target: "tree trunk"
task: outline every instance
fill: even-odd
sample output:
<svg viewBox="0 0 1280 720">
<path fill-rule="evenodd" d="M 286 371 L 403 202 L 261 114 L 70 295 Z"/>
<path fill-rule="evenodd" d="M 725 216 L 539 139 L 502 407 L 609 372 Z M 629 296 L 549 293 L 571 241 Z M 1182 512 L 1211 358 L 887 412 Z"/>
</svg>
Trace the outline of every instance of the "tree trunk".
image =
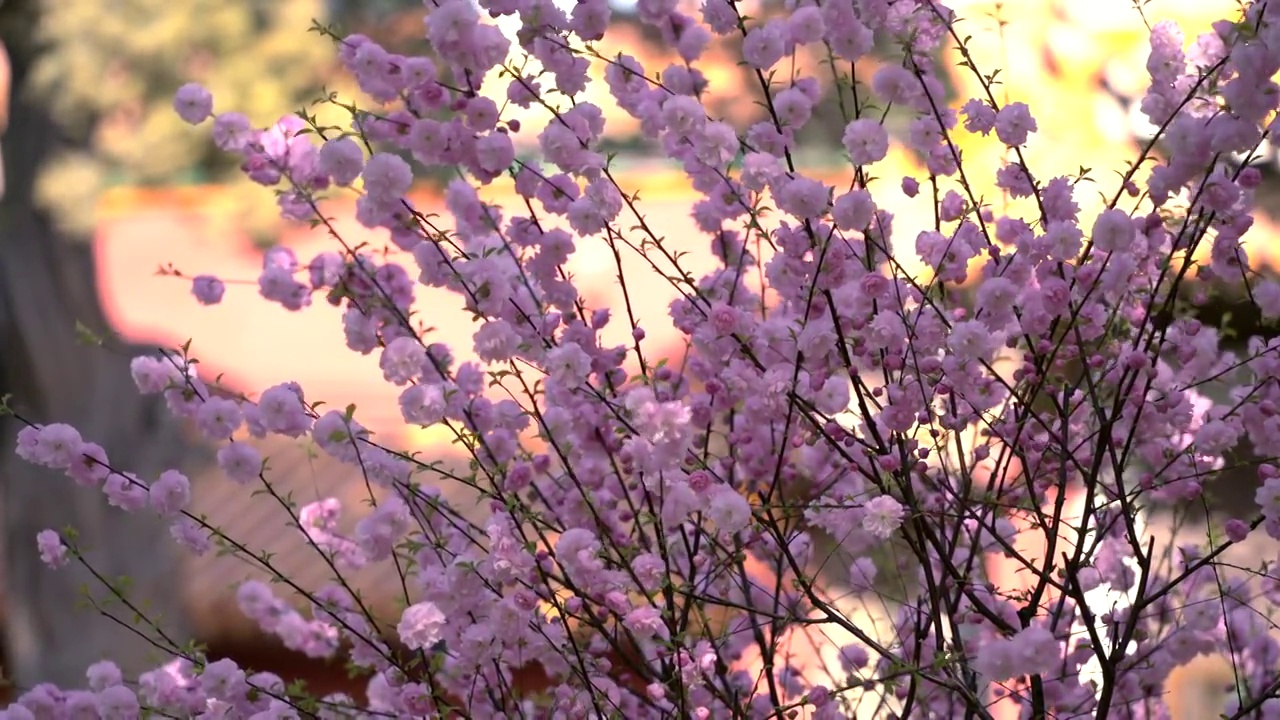
<svg viewBox="0 0 1280 720">
<path fill-rule="evenodd" d="M 76 322 L 104 336 L 108 330 L 98 300 L 92 248 L 86 238 L 64 237 L 32 202 L 34 180 L 40 167 L 63 141 L 44 107 L 21 92 L 32 58 L 31 47 L 9 22 L 0 25 L 11 55 L 15 96 L 2 152 L 8 192 L 0 202 L 0 394 L 12 394 L 11 406 L 35 423 L 66 422 L 78 428 L 86 440 L 102 444 L 114 466 L 150 479 L 189 456 L 186 446 L 162 405 L 136 393 L 127 368 L 131 357 L 144 349 L 109 343 L 104 348 L 77 342 Z M 79 487 L 64 476 L 30 466 L 13 455 L 14 437 L 21 425 L 11 417 L 0 420 L 0 486 L 2 490 L 6 677 L 19 691 L 43 681 L 81 688 L 87 665 L 108 657 L 119 663 L 128 677 L 166 660 L 161 651 L 134 631 L 153 638 L 157 633 L 117 601 L 105 608 L 125 624 L 123 628 L 84 603 L 84 587 L 96 598 L 103 598 L 106 589 L 78 564 L 54 572 L 41 564 L 34 540 L 40 530 L 74 527 L 91 567 L 106 579 L 128 578 L 128 594 L 149 621 L 156 622 L 179 643 L 189 639 L 179 582 L 178 553 L 165 523 L 145 512 L 129 516 L 107 505 L 101 491 Z M 6 20 L 32 12 L 40 0 L 10 1 L 4 9 Z"/>
</svg>

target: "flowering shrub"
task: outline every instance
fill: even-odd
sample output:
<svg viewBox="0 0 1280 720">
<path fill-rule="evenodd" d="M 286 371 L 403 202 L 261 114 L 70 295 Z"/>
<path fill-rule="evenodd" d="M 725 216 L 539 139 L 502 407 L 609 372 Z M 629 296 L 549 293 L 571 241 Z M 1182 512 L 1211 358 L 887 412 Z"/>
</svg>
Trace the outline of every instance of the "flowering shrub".
<svg viewBox="0 0 1280 720">
<path fill-rule="evenodd" d="M 66 424 L 29 424 L 17 437 L 20 456 L 101 489 L 112 506 L 171 517 L 174 539 L 193 552 L 235 552 L 277 582 L 240 585 L 238 608 L 297 653 L 344 660 L 368 679 L 367 698 L 311 697 L 281 680 L 164 640 L 175 659 L 129 684 L 109 661 L 89 668 L 87 690 L 36 687 L 7 709 L 6 718 L 79 716 L 607 718 L 872 717 L 1166 717 L 1161 687 L 1173 668 L 1204 652 L 1228 654 L 1237 673 L 1232 717 L 1280 717 L 1280 644 L 1268 633 L 1280 583 L 1265 567 L 1227 568 L 1222 554 L 1258 529 L 1280 539 L 1280 343 L 1251 337 L 1240 353 L 1193 315 L 1208 286 L 1246 291 L 1268 321 L 1280 317 L 1280 285 L 1253 270 L 1240 242 L 1250 227 L 1258 169 L 1226 160 L 1257 148 L 1272 132 L 1280 96 L 1280 5 L 1258 1 L 1186 47 L 1179 29 L 1164 22 L 1151 30 L 1150 90 L 1140 103 L 1168 154 L 1142 153 L 1094 212 L 1080 209 L 1083 177 L 1038 177 L 1020 149 L 1038 130 L 1029 105 L 998 102 L 991 77 L 971 65 L 987 94 L 946 105 L 935 51 L 964 41 L 953 13 L 932 0 L 804 0 L 764 21 L 743 16 L 733 0 L 707 0 L 696 18 L 661 0 L 641 0 L 637 11 L 684 59 L 658 74 L 625 55 L 609 59 L 592 50 L 611 17 L 605 0 L 582 0 L 567 14 L 547 0 L 484 0 L 491 16 L 519 16 L 522 62 L 513 63 L 509 39 L 467 0 L 428 3 L 429 58 L 394 55 L 360 35 L 338 40 L 339 56 L 377 106 L 339 129 L 291 116 L 262 131 L 234 111 L 213 115 L 213 138 L 255 181 L 278 190 L 282 215 L 328 227 L 320 195 L 351 189 L 362 224 L 388 230 L 400 256 L 345 245 L 304 262 L 284 247 L 267 252 L 257 287 L 264 298 L 300 312 L 317 296 L 340 308 L 350 350 L 377 356 L 409 426 L 445 426 L 471 459 L 465 475 L 376 440 L 352 409 L 326 410 L 289 382 L 247 399 L 199 376 L 185 350 L 135 359 L 133 381 L 219 446 L 217 462 L 229 481 L 259 487 L 332 572 L 332 584 L 312 591 L 190 511 L 191 483 L 178 471 L 140 479 Z M 699 279 L 685 268 L 690 238 L 657 238 L 601 153 L 602 109 L 574 101 L 597 62 L 615 99 L 687 174 L 701 196 L 692 213 L 719 265 Z M 272 434 L 308 440 L 368 478 L 373 509 L 344 534 L 337 499 L 296 508 L 272 488 L 267 461 L 248 440 Z M 1263 479 L 1255 517 L 1230 518 L 1201 545 L 1157 549 L 1143 522 L 1145 506 L 1191 502 L 1243 442 Z M 825 91 L 818 77 L 787 77 L 787 58 L 801 45 L 824 47 L 844 118 L 849 187 L 832 188 L 796 167 L 794 137 Z M 697 60 L 713 36 L 739 36 L 768 118 L 743 130 L 707 115 Z M 889 108 L 907 115 L 905 143 L 924 160 L 928 178 L 900 178 L 907 196 L 925 193 L 935 212 L 907 250 L 871 173 L 890 151 Z M 683 366 L 653 357 L 622 267 L 622 255 L 636 254 L 680 291 L 669 317 L 689 343 Z M 451 290 L 476 321 L 473 361 L 436 342 L 411 313 L 416 283 Z M 574 251 L 610 254 L 626 297 L 625 318 L 586 305 L 564 267 Z M 402 613 L 380 617 L 344 575 L 369 564 L 393 564 L 402 582 Z M 449 228 L 407 200 L 416 167 L 457 167 L 446 193 Z M 547 111 L 536 137 L 543 161 L 517 161 L 515 136 L 526 132 L 479 89 L 505 83 L 507 103 Z M 994 134 L 1010 151 L 1002 168 L 966 168 L 954 140 L 960 133 Z M 84 560 L 73 531 L 40 534 L 39 554 L 52 569 Z M 191 124 L 209 121 L 216 100 L 195 84 L 179 91 L 174 109 Z M 514 218 L 482 201 L 476 186 L 510 182 L 527 203 Z M 844 595 L 877 594 L 892 616 L 882 627 L 854 616 Z M 868 78 L 858 69 L 878 36 L 894 40 L 899 54 Z M 218 303 L 228 289 L 220 278 L 197 276 L 191 289 L 202 304 Z M 987 172 L 1015 204 L 997 207 L 976 194 L 974 178 Z M 440 485 L 459 482 L 477 495 L 482 513 L 445 501 Z M 1021 581 L 996 580 L 989 557 L 1003 557 Z M 914 251 L 932 274 L 909 273 L 901 258 Z M 612 347 L 602 336 L 623 322 L 630 340 Z M 1028 535 L 1044 539 L 1036 554 L 1021 550 Z"/>
</svg>

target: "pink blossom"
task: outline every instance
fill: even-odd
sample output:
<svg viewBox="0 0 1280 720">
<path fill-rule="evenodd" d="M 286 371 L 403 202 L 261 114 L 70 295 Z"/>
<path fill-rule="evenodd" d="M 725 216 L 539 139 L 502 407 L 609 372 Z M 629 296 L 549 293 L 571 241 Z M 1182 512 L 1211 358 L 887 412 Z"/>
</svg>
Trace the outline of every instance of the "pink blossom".
<svg viewBox="0 0 1280 720">
<path fill-rule="evenodd" d="M 318 157 L 320 170 L 330 176 L 335 184 L 342 186 L 350 185 L 360 176 L 364 169 L 364 153 L 354 139 L 346 135 L 326 141 L 320 149 Z"/>
<path fill-rule="evenodd" d="M 402 415 L 406 422 L 415 425 L 428 426 L 442 421 L 445 417 L 447 406 L 447 389 L 440 384 L 426 384 L 410 385 L 400 396 L 400 406 Z"/>
<path fill-rule="evenodd" d="M 919 83 L 909 70 L 899 65 L 887 64 L 876 71 L 872 79 L 872 89 L 874 93 L 887 102 L 897 104 L 910 105 L 920 93 Z"/>
<path fill-rule="evenodd" d="M 262 457 L 255 447 L 245 442 L 231 442 L 219 449 L 217 456 L 217 461 L 220 469 L 232 480 L 241 484 L 247 484 L 257 479 L 263 467 Z"/>
<path fill-rule="evenodd" d="M 1002 107 L 997 113 L 995 124 L 995 131 L 1000 140 L 1008 146 L 1020 146 L 1026 143 L 1030 133 L 1037 131 L 1037 125 L 1030 113 L 1030 109 L 1025 103 L 1015 102 Z"/>
<path fill-rule="evenodd" d="M 58 532 L 50 529 L 39 531 L 36 538 L 41 561 L 47 566 L 53 569 L 64 567 L 68 561 L 68 548 L 64 545 Z"/>
<path fill-rule="evenodd" d="M 826 27 L 821 10 L 816 6 L 805 6 L 796 9 L 791 15 L 789 19 L 788 27 L 792 41 L 801 45 L 819 42 L 823 37 Z"/>
<path fill-rule="evenodd" d="M 653 606 L 646 605 L 630 610 L 624 620 L 625 626 L 642 639 L 646 639 L 657 636 L 666 637 L 668 633 L 660 611 Z"/>
<path fill-rule="evenodd" d="M 134 691 L 123 685 L 114 685 L 104 689 L 98 693 L 97 708 L 100 717 L 106 720 L 134 720 L 139 717 L 140 705 Z"/>
<path fill-rule="evenodd" d="M 880 495 L 866 502 L 863 507 L 865 513 L 862 522 L 863 527 L 868 533 L 883 539 L 889 538 L 901 524 L 905 511 L 901 504 L 893 498 L 887 495 Z"/>
<path fill-rule="evenodd" d="M 170 526 L 170 534 L 177 543 L 198 556 L 205 554 L 214 547 L 210 532 L 193 519 L 184 516 L 177 519 Z"/>
<path fill-rule="evenodd" d="M 224 440 L 233 435 L 243 422 L 243 416 L 238 402 L 227 398 L 211 397 L 201 404 L 196 413 L 195 420 L 202 433 L 210 440 Z"/>
<path fill-rule="evenodd" d="M 117 664 L 109 660 L 103 660 L 90 665 L 86 672 L 89 688 L 95 692 L 100 692 L 109 687 L 120 685 L 123 681 L 123 673 Z"/>
<path fill-rule="evenodd" d="M 403 613 L 396 627 L 398 636 L 411 650 L 429 650 L 440 639 L 446 616 L 434 604 L 427 601 L 409 606 Z"/>
<path fill-rule="evenodd" d="M 748 526 L 751 521 L 752 515 L 750 504 L 735 489 L 725 486 L 716 486 L 708 495 L 708 509 L 706 513 L 719 531 L 726 533 L 734 533 Z"/>
<path fill-rule="evenodd" d="M 175 94 L 173 105 L 176 112 L 183 120 L 193 125 L 197 125 L 209 118 L 212 113 L 213 99 L 211 93 L 201 85 L 194 83 L 186 83 Z"/>
<path fill-rule="evenodd" d="M 361 173 L 365 192 L 372 198 L 381 202 L 397 200 L 408 192 L 413 179 L 412 171 L 404 160 L 395 155 L 384 153 L 375 153 L 368 161 Z"/>
<path fill-rule="evenodd" d="M 60 422 L 27 430 L 29 440 L 19 442 L 18 453 L 25 461 L 64 471 L 81 458 L 84 444 L 79 432 L 70 426 Z"/>
<path fill-rule="evenodd" d="M 111 473 L 106 479 L 103 485 L 103 491 L 108 500 L 109 504 L 129 512 L 135 512 L 147 507 L 150 495 L 148 485 L 135 475 L 131 473 Z"/>
<path fill-rule="evenodd" d="M 1265 322 L 1280 316 L 1280 288 L 1247 251 L 1267 182 L 1257 168 L 1236 169 L 1248 151 L 1279 134 L 1280 9 L 1253 2 L 1188 45 L 1173 23 L 1151 28 L 1148 89 L 1134 110 L 1160 126 L 1160 151 L 1145 153 L 1144 179 L 1065 175 L 1014 152 L 988 157 L 960 152 L 959 126 L 1019 149 L 1038 131 L 1031 101 L 998 106 L 991 68 L 963 68 L 982 88 L 956 106 L 943 56 L 964 28 L 941 4 L 882 0 L 797 1 L 762 19 L 729 1 L 640 0 L 634 15 L 673 56 L 652 67 L 607 51 L 611 11 L 604 0 L 563 7 L 543 0 L 436 0 L 424 6 L 424 47 L 399 53 L 357 33 L 337 42 L 337 57 L 371 107 L 353 109 L 348 126 L 318 128 L 291 114 L 260 131 L 237 112 L 214 118 L 212 140 L 251 181 L 272 190 L 282 219 L 322 222 L 327 247 L 305 259 L 284 243 L 263 252 L 258 294 L 291 312 L 329 312 L 347 347 L 396 390 L 404 426 L 447 424 L 449 447 L 422 445 L 376 412 L 284 382 L 246 401 L 233 385 L 200 378 L 187 350 L 133 359 L 129 372 L 140 394 L 161 395 L 161 414 L 218 445 L 218 468 L 236 483 L 267 482 L 237 511 L 258 523 L 284 522 L 324 578 L 260 576 L 237 587 L 237 609 L 288 650 L 345 664 L 369 678 L 365 699 L 306 709 L 327 720 L 343 714 L 428 717 L 450 710 L 469 717 L 635 717 L 771 717 L 788 711 L 833 720 L 855 704 L 892 704 L 894 688 L 866 680 L 920 667 L 909 704 L 920 717 L 983 715 L 998 682 L 1033 716 L 1090 716 L 1104 695 L 1116 717 L 1167 713 L 1154 688 L 1196 654 L 1230 654 L 1244 704 L 1275 714 L 1247 690 L 1274 686 L 1280 643 L 1267 632 L 1265 605 L 1280 598 L 1280 580 L 1262 562 L 1223 564 L 1218 537 L 1146 550 L 1143 510 L 1158 503 L 1177 520 L 1239 456 L 1258 455 L 1256 509 L 1219 520 L 1229 542 L 1280 530 L 1280 385 L 1280 342 L 1208 323 L 1195 312 L 1219 289 L 1252 300 Z M 91 669 L 88 690 L 25 689 L 4 717 L 240 717 L 294 717 L 283 678 L 196 655 L 126 680 L 114 665 Z M 197 513 L 189 479 L 174 469 L 115 467 L 88 433 L 39 414 L 70 411 L 13 388 L 17 457 L 68 475 L 34 480 L 98 487 L 109 506 L 159 514 L 182 552 L 222 551 L 264 565 L 274 548 L 245 547 Z M 667 237 L 660 212 L 619 174 L 604 98 L 695 195 L 686 208 L 690 232 Z M 314 490 L 278 488 L 256 441 L 286 436 L 339 465 Z M 761 110 L 747 120 L 717 105 L 720 77 L 702 62 L 713 34 L 740 45 L 749 82 L 732 101 Z M 407 604 L 391 644 L 355 569 L 389 574 Z M 382 240 L 348 239 L 339 219 L 319 216 L 329 191 L 357 185 L 353 221 Z M 418 170 L 448 172 L 440 215 L 407 200 Z M 851 627 L 844 594 L 893 595 L 882 616 Z M 179 117 L 198 124 L 212 115 L 209 93 L 192 84 L 173 98 Z M 871 171 L 889 156 L 891 127 L 922 167 L 885 178 Z M 70 560 L 72 535 L 42 531 L 35 551 L 52 567 Z M 855 166 L 837 185 L 809 162 L 824 142 Z M 189 288 L 203 305 L 220 302 L 229 281 L 199 274 Z M 1071 552 L 1021 553 L 1024 538 L 1057 534 Z M 472 324 L 464 348 L 422 340 Z M 836 137 L 818 138 L 817 111 L 842 116 Z M 801 56 L 832 52 L 834 84 Z M 536 664 L 547 684 L 530 693 L 515 685 Z M 511 174 L 515 203 L 491 194 Z M 583 95 L 597 77 L 607 98 Z"/>
<path fill-rule="evenodd" d="M 387 381 L 397 385 L 404 385 L 419 376 L 426 361 L 426 351 L 419 340 L 415 337 L 406 337 L 397 338 L 386 345 L 381 357 L 380 362 L 384 377 Z"/>
<path fill-rule="evenodd" d="M 743 57 L 755 68 L 762 70 L 768 70 L 780 60 L 787 51 L 787 33 L 783 21 L 774 21 L 768 24 L 756 27 L 747 33 L 743 45 Z"/>
<path fill-rule="evenodd" d="M 200 303 L 204 305 L 214 305 L 220 302 L 225 292 L 225 286 L 223 282 L 214 276 L 206 275 L 201 275 L 194 278 L 192 282 L 192 292 Z"/>
<path fill-rule="evenodd" d="M 784 124 L 796 128 L 803 126 L 810 118 L 813 103 L 809 99 L 800 89 L 793 87 L 782 91 L 775 97 L 774 104 L 775 111 Z"/>
<path fill-rule="evenodd" d="M 156 481 L 152 483 L 148 491 L 151 507 L 162 515 L 173 515 L 186 508 L 191 499 L 190 483 L 187 477 L 173 469 L 162 473 Z"/>
<path fill-rule="evenodd" d="M 853 164 L 858 166 L 867 165 L 880 161 L 886 156 L 889 146 L 889 139 L 887 133 L 882 125 L 874 119 L 863 118 L 851 121 L 845 128 L 842 138 L 843 146 L 849 154 Z"/>
<path fill-rule="evenodd" d="M 976 98 L 972 98 L 963 106 L 962 111 L 966 116 L 965 127 L 969 132 L 978 133 L 985 135 L 989 134 L 995 128 L 997 119 L 997 111 L 986 102 Z"/>
<path fill-rule="evenodd" d="M 818 181 L 809 178 L 800 177 L 784 182 L 777 199 L 779 207 L 790 214 L 803 219 L 815 219 L 821 217 L 829 207 L 830 188 Z"/>
<path fill-rule="evenodd" d="M 299 437 L 310 429 L 311 421 L 298 389 L 292 384 L 287 383 L 273 387 L 263 392 L 257 404 L 265 428 L 269 431 L 293 437 Z"/>
<path fill-rule="evenodd" d="M 833 208 L 833 217 L 842 229 L 861 231 L 867 228 L 875 214 L 875 206 L 869 194 L 864 190 L 856 190 L 843 194 L 836 198 Z"/>
</svg>

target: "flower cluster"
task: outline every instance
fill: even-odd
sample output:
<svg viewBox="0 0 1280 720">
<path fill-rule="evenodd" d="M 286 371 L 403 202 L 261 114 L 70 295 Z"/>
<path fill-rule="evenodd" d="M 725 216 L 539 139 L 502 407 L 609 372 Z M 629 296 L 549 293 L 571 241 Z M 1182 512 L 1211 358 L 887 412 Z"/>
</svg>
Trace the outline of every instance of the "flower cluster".
<svg viewBox="0 0 1280 720">
<path fill-rule="evenodd" d="M 105 716 L 392 717 L 847 717 L 866 704 L 907 718 L 991 717 L 993 699 L 1046 716 L 1165 717 L 1161 687 L 1174 668 L 1200 653 L 1226 653 L 1240 673 L 1236 711 L 1276 718 L 1279 644 L 1264 631 L 1276 580 L 1220 579 L 1218 556 L 1259 528 L 1280 539 L 1280 341 L 1254 336 L 1239 344 L 1194 317 L 1200 281 L 1248 291 L 1267 322 L 1280 318 L 1280 285 L 1258 276 L 1240 242 L 1253 223 L 1256 173 L 1224 163 L 1277 132 L 1280 3 L 1257 2 L 1186 47 L 1179 29 L 1164 22 L 1153 27 L 1144 112 L 1172 149 L 1149 168 L 1136 163 L 1099 212 L 1081 210 L 1078 177 L 1040 177 L 1022 158 L 1038 129 L 1031 107 L 987 94 L 947 107 L 939 51 L 962 41 L 955 16 L 933 0 L 797 0 L 787 14 L 747 19 L 733 0 L 707 0 L 696 18 L 668 0 L 640 0 L 636 13 L 679 53 L 680 63 L 649 69 L 633 56 L 601 57 L 590 44 L 608 31 L 609 4 L 585 0 L 569 11 L 541 0 L 435 0 L 425 15 L 430 57 L 400 56 L 359 35 L 337 39 L 339 58 L 376 106 L 335 129 L 290 116 L 261 131 L 193 85 L 178 91 L 174 109 L 192 124 L 212 119 L 214 143 L 241 158 L 248 177 L 278 192 L 283 217 L 326 224 L 322 193 L 355 193 L 358 222 L 387 232 L 398 253 L 338 246 L 307 260 L 282 247 L 266 252 L 257 285 L 262 298 L 301 313 L 318 297 L 340 309 L 348 348 L 376 358 L 408 426 L 442 427 L 468 456 L 468 476 L 383 443 L 348 411 L 321 410 L 295 382 L 265 389 L 253 400 L 200 379 L 185 353 L 136 358 L 133 380 L 213 443 L 227 479 L 257 486 L 333 574 L 331 585 L 281 598 L 259 580 L 239 586 L 239 609 L 293 650 L 315 657 L 341 656 L 368 680 L 366 698 L 302 698 L 277 677 L 174 649 L 175 660 L 127 685 L 106 664 L 89 670 L 89 690 L 31 689 L 4 713 L 12 719 L 93 711 Z M 717 267 L 698 277 L 685 268 L 689 242 L 657 238 L 601 148 L 605 112 L 578 97 L 599 62 L 611 97 L 688 177 L 698 198 L 691 211 Z M 144 479 L 119 468 L 73 428 L 54 422 L 21 430 L 17 454 L 101 490 L 114 507 L 170 517 L 175 540 L 197 554 L 219 546 L 253 560 L 253 553 L 190 512 L 190 481 L 175 470 Z M 1258 510 L 1171 561 L 1152 550 L 1140 518 L 1146 505 L 1200 500 L 1205 482 L 1243 450 L 1259 458 Z M 269 466 L 251 440 L 271 435 L 305 440 L 368 477 L 372 510 L 345 531 L 336 498 L 296 508 L 272 492 Z M 712 43 L 734 38 L 760 89 L 768 117 L 741 129 L 705 108 L 699 59 Z M 683 363 L 657 358 L 636 315 L 620 257 L 635 252 L 679 292 L 668 317 L 688 342 Z M 835 188 L 796 167 L 797 133 L 837 94 L 851 183 Z M 932 193 L 933 223 L 917 228 L 878 202 L 876 172 L 898 141 L 920 156 L 926 176 L 888 179 L 910 197 Z M 451 291 L 476 326 L 470 349 L 439 344 L 413 317 L 416 285 Z M 615 257 L 627 308 L 590 308 L 565 266 L 577 251 Z M 376 611 L 342 579 L 346 570 L 393 563 L 403 583 L 399 617 Z M 408 196 L 417 168 L 458 168 L 444 195 L 449 223 L 420 212 Z M 546 110 L 536 160 L 518 160 L 505 104 Z M 956 136 L 994 134 L 1010 159 L 1000 168 L 963 168 Z M 823 47 L 834 77 L 788 77 L 786 60 L 803 47 Z M 72 538 L 48 530 L 38 538 L 40 557 L 54 569 L 82 557 Z M 982 173 L 1033 212 L 999 211 L 981 198 L 971 179 Z M 885 623 L 864 622 L 841 601 L 850 592 L 882 595 Z M 1001 558 L 1029 579 L 1019 588 L 983 578 L 985 558 Z M 525 202 L 505 209 L 483 201 L 480 186 L 508 182 Z M 900 51 L 867 77 L 859 64 L 882 36 Z M 197 276 L 191 291 L 211 305 L 228 291 L 220 278 Z M 446 501 L 439 488 L 450 481 L 471 489 L 476 508 Z M 480 17 L 518 18 L 514 41 Z M 902 253 L 914 251 L 931 275 L 905 272 Z M 1025 534 L 1047 538 L 1047 553 L 1021 550 Z M 892 134 L 883 121 L 890 105 L 907 118 Z M 1064 513 L 1062 497 L 1083 495 L 1080 509 Z M 1095 590 L 1124 591 L 1104 605 Z"/>
</svg>

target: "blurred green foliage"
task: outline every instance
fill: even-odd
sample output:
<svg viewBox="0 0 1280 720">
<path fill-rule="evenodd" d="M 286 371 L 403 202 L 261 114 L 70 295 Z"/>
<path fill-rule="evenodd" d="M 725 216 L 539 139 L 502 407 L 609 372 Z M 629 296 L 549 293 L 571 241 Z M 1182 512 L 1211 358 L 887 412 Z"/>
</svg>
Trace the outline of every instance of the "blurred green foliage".
<svg viewBox="0 0 1280 720">
<path fill-rule="evenodd" d="M 36 201 L 51 211 L 63 230 L 82 234 L 92 231 L 99 194 L 109 185 L 170 185 L 185 182 L 215 183 L 235 187 L 236 204 L 246 227 L 260 240 L 278 228 L 273 194 L 241 177 L 237 158 L 220 152 L 210 142 L 211 122 L 193 129 L 172 111 L 172 94 L 184 83 L 194 81 L 206 85 L 215 97 L 215 112 L 233 110 L 245 113 L 255 125 L 264 126 L 311 103 L 335 72 L 336 58 L 332 40 L 308 31 L 314 20 L 325 20 L 329 7 L 322 0 L 43 0 L 34 38 L 42 47 L 26 87 L 48 105 L 66 137 L 65 149 L 44 169 L 36 187 Z"/>
</svg>

